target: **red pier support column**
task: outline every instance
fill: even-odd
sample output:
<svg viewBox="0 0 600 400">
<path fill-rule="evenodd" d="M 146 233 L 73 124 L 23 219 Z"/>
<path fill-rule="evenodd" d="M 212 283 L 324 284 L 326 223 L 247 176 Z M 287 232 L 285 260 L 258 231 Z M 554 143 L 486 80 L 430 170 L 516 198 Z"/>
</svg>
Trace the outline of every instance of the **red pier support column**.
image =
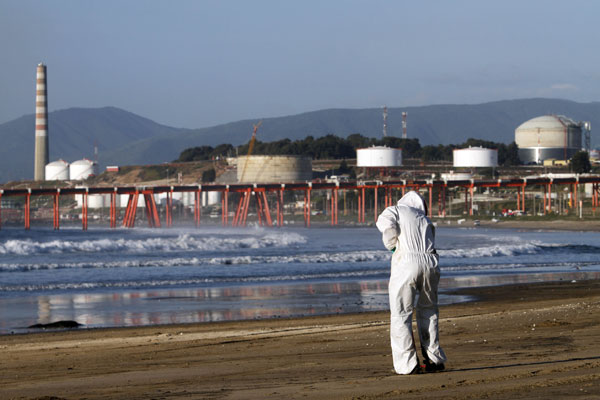
<svg viewBox="0 0 600 400">
<path fill-rule="evenodd" d="M 128 202 L 123 222 L 123 227 L 133 228 L 135 224 L 135 219 L 139 194 L 139 191 L 135 190 L 137 191 L 129 196 Z"/>
<path fill-rule="evenodd" d="M 339 210 L 338 203 L 339 203 L 338 199 L 338 195 L 339 191 L 337 187 L 334 190 L 334 195 L 335 199 L 334 202 L 335 220 L 335 225 L 338 225 L 338 218 Z"/>
<path fill-rule="evenodd" d="M 273 226 L 267 198 L 266 193 L 267 192 L 263 189 L 261 192 L 263 203 L 263 211 L 265 215 L 265 219 L 267 224 L 267 226 L 271 227 Z"/>
<path fill-rule="evenodd" d="M 378 191 L 379 187 L 377 184 L 374 189 L 374 219 L 375 223 L 377 221 L 378 213 Z"/>
<path fill-rule="evenodd" d="M 360 223 L 361 221 L 361 200 L 362 196 L 361 195 L 361 191 L 357 189 L 357 222 Z"/>
<path fill-rule="evenodd" d="M 361 211 L 360 222 L 364 223 L 365 221 L 366 212 L 365 208 L 366 200 L 365 202 L 366 193 L 364 185 L 361 189 L 362 194 L 361 199 Z"/>
<path fill-rule="evenodd" d="M 171 187 L 171 189 L 165 194 L 167 195 L 166 200 L 166 207 L 165 220 L 166 218 L 165 224 L 168 228 L 172 226 L 172 205 L 173 187 Z"/>
<path fill-rule="evenodd" d="M 232 222 L 232 226 L 238 226 L 241 222 L 243 207 L 243 206 L 245 202 L 245 197 L 247 192 L 240 192 L 239 195 L 238 205 L 233 219 Z"/>
<path fill-rule="evenodd" d="M 201 209 L 202 205 L 201 200 L 201 188 L 200 186 L 196 192 L 195 190 L 194 213 L 194 219 L 196 227 L 200 227 L 201 217 Z"/>
<path fill-rule="evenodd" d="M 2 225 L 1 210 L 1 200 L 3 192 L 4 191 L 0 189 L 0 230 Z"/>
<path fill-rule="evenodd" d="M 284 223 L 284 210 L 283 191 L 284 193 L 285 184 L 282 184 L 281 188 L 277 192 L 277 225 L 278 227 L 282 227 Z"/>
<path fill-rule="evenodd" d="M 547 183 L 548 191 L 547 189 L 548 200 L 547 202 L 548 212 L 551 212 L 551 202 L 552 184 L 552 180 L 548 185 Z"/>
<path fill-rule="evenodd" d="M 222 192 L 221 207 L 222 205 L 222 226 L 227 226 L 228 224 L 228 199 L 229 185 L 226 185 L 226 190 Z"/>
<path fill-rule="evenodd" d="M 117 221 L 116 212 L 116 194 L 117 188 L 114 188 L 113 192 L 110 193 L 110 228 L 116 228 L 116 219 Z"/>
<path fill-rule="evenodd" d="M 311 185 L 305 190 L 304 203 L 304 209 L 305 225 L 306 227 L 310 227 L 311 210 Z"/>
<path fill-rule="evenodd" d="M 29 230 L 30 228 L 30 205 L 31 189 L 28 189 L 28 193 L 26 194 L 25 205 L 24 216 L 24 220 L 25 230 Z"/>
<path fill-rule="evenodd" d="M 53 229 L 55 230 L 59 230 L 60 226 L 59 200 L 60 190 L 61 189 L 57 189 L 57 191 L 53 196 Z"/>
<path fill-rule="evenodd" d="M 161 226 L 160 220 L 154 197 L 154 193 L 151 191 L 143 191 L 144 198 L 146 211 L 146 215 L 148 220 L 149 227 L 154 228 L 160 228 Z"/>
<path fill-rule="evenodd" d="M 86 189 L 86 190 L 82 195 L 82 230 L 87 231 L 88 225 L 88 189 Z"/>
<path fill-rule="evenodd" d="M 429 202 L 428 210 L 429 212 L 429 218 L 432 218 L 433 202 L 433 186 L 432 184 L 428 186 Z"/>
</svg>

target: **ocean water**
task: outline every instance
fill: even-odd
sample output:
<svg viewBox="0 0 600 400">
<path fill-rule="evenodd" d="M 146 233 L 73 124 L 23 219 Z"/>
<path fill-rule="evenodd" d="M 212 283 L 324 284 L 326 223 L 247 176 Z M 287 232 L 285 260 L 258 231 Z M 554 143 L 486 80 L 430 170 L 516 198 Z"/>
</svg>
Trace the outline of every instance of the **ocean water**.
<svg viewBox="0 0 600 400">
<path fill-rule="evenodd" d="M 279 317 L 387 309 L 387 282 L 391 253 L 383 249 L 378 231 L 373 227 L 331 228 L 240 228 L 202 227 L 197 228 L 145 229 L 108 229 L 94 228 L 84 232 L 79 228 L 64 228 L 60 230 L 3 228 L 0 232 L 0 333 L 21 332 L 29 325 L 65 320 L 75 320 L 89 327 L 125 326 Z M 600 232 L 527 231 L 475 228 L 456 228 L 438 227 L 437 246 L 442 274 L 441 289 L 507 283 L 600 278 Z M 444 302 L 461 300 L 442 296 Z"/>
</svg>

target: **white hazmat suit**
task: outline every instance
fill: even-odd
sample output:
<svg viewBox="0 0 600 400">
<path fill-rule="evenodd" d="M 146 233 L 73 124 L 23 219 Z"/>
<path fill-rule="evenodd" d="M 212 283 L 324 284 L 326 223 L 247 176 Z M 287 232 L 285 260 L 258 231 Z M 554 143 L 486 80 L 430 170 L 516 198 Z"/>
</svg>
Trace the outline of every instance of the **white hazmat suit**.
<svg viewBox="0 0 600 400">
<path fill-rule="evenodd" d="M 412 331 L 412 316 L 417 293 L 419 294 L 416 306 L 416 316 L 418 332 L 424 358 L 426 363 L 435 366 L 442 366 L 447 359 L 439 343 L 438 318 L 438 286 L 440 275 L 438 264 L 439 258 L 435 250 L 435 229 L 426 214 L 426 204 L 418 192 L 410 191 L 399 200 L 396 206 L 387 207 L 379 216 L 376 225 L 382 236 L 384 247 L 393 251 L 389 287 L 389 299 L 391 316 L 390 333 L 394 370 L 399 374 L 408 374 L 420 368 Z"/>
</svg>

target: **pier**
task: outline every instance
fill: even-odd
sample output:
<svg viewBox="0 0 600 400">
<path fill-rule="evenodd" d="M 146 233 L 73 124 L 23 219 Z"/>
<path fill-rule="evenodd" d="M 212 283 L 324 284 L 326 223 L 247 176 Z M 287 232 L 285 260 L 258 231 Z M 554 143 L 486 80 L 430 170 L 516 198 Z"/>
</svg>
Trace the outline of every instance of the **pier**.
<svg viewBox="0 0 600 400">
<path fill-rule="evenodd" d="M 578 207 L 579 185 L 592 184 L 591 206 L 594 212 L 598 204 L 598 190 L 600 183 L 600 175 L 585 174 L 566 177 L 541 176 L 504 179 L 437 180 L 433 179 L 427 180 L 316 181 L 288 183 L 223 184 L 145 186 L 50 188 L 0 189 L 0 199 L 11 197 L 24 197 L 24 228 L 28 230 L 31 226 L 31 197 L 48 196 L 53 199 L 53 229 L 60 229 L 60 196 L 82 196 L 81 216 L 82 230 L 88 230 L 88 196 L 99 194 L 110 195 L 109 227 L 114 228 L 120 225 L 129 228 L 134 228 L 139 198 L 143 196 L 148 227 L 156 228 L 173 226 L 172 206 L 174 193 L 194 193 L 193 213 L 195 226 L 200 226 L 202 211 L 201 192 L 221 192 L 221 225 L 226 226 L 247 226 L 250 203 L 255 202 L 258 225 L 265 226 L 282 226 L 284 222 L 284 192 L 291 191 L 302 193 L 304 225 L 309 228 L 311 223 L 311 193 L 318 191 L 329 191 L 329 212 L 331 225 L 338 225 L 340 192 L 351 191 L 357 194 L 357 223 L 375 221 L 380 211 L 393 203 L 408 190 L 422 190 L 429 205 L 429 216 L 447 217 L 447 190 L 452 189 L 464 191 L 464 214 L 474 216 L 473 200 L 475 188 L 501 188 L 511 190 L 515 200 L 514 209 L 524 213 L 528 210 L 533 210 L 533 204 L 526 204 L 526 191 L 534 189 L 542 192 L 543 214 L 552 212 L 552 194 L 560 187 L 563 191 L 567 188 L 569 196 L 568 208 Z M 154 195 L 162 193 L 166 194 L 165 216 L 161 222 Z M 122 219 L 118 219 L 117 195 L 125 195 L 129 198 Z M 372 202 L 372 214 L 367 216 L 366 197 Z M 229 204 L 234 204 L 234 212 L 230 220 Z M 2 226 L 2 210 L 0 202 L 0 229 Z"/>
</svg>

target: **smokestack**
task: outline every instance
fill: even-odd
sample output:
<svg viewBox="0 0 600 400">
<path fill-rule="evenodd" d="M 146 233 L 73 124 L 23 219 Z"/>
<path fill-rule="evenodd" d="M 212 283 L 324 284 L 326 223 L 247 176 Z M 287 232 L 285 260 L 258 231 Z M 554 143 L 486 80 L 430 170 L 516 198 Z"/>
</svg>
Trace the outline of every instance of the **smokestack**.
<svg viewBox="0 0 600 400">
<path fill-rule="evenodd" d="M 49 160 L 48 133 L 48 126 L 47 91 L 46 66 L 41 62 L 37 67 L 36 96 L 35 131 L 35 150 L 34 173 L 34 180 L 45 180 L 45 167 Z"/>
</svg>

